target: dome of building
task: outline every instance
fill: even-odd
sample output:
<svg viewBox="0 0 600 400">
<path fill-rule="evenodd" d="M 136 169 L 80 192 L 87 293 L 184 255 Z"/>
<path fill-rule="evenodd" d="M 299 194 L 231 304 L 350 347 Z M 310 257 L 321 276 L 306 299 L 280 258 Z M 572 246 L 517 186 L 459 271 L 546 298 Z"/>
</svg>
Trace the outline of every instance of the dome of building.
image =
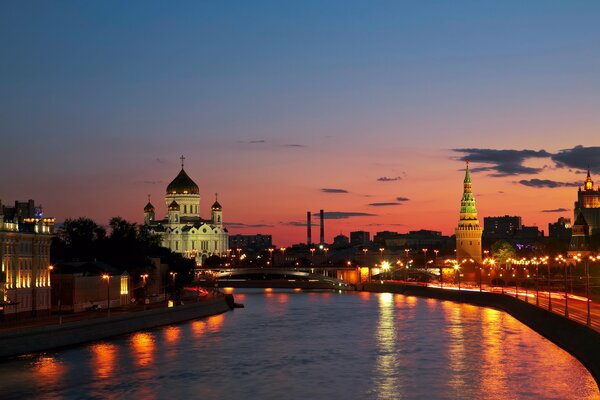
<svg viewBox="0 0 600 400">
<path fill-rule="evenodd" d="M 180 211 L 180 207 L 178 203 L 174 200 L 169 204 L 168 209 L 170 211 Z"/>
<path fill-rule="evenodd" d="M 154 206 L 149 202 L 148 202 L 146 206 L 144 208 L 144 212 L 154 212 L 155 210 Z"/>
<path fill-rule="evenodd" d="M 199 194 L 199 188 L 197 184 L 189 177 L 182 167 L 181 171 L 175 178 L 167 187 L 167 194 Z"/>
<path fill-rule="evenodd" d="M 216 200 L 212 206 L 212 210 L 217 211 L 221 211 L 222 209 L 222 207 L 218 201 L 217 202 Z"/>
</svg>

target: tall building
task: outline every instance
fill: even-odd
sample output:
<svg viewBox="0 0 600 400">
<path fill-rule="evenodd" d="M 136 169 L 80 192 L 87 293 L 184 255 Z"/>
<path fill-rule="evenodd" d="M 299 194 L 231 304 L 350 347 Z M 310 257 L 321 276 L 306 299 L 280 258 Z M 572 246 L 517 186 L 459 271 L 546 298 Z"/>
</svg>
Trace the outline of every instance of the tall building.
<svg viewBox="0 0 600 400">
<path fill-rule="evenodd" d="M 182 155 L 181 171 L 167 187 L 166 191 L 165 200 L 167 211 L 165 218 L 156 221 L 154 206 L 149 202 L 144 208 L 144 221 L 151 231 L 159 235 L 163 246 L 188 258 L 192 258 L 200 265 L 207 258 L 213 255 L 221 256 L 226 255 L 226 251 L 229 245 L 229 238 L 227 229 L 223 227 L 222 207 L 216 198 L 211 208 L 211 219 L 202 219 L 200 215 L 201 205 L 201 199 L 198 185 L 188 176 L 184 169 L 184 159 Z"/>
<path fill-rule="evenodd" d="M 3 207 L 0 201 L 0 262 L 1 266 L 0 281 L 0 314 L 3 319 L 13 319 L 19 315 L 28 316 L 45 315 L 49 314 L 51 305 L 50 266 L 50 247 L 54 224 L 54 218 L 44 217 L 41 206 L 35 207 L 33 199 L 26 202 L 15 202 L 15 207 Z"/>
<path fill-rule="evenodd" d="M 482 247 L 481 245 L 482 231 L 479 224 L 475 200 L 472 190 L 472 185 L 469 167 L 467 161 L 464 183 L 464 188 L 461 202 L 459 226 L 455 229 L 456 239 L 456 256 L 458 260 L 467 259 L 471 259 L 480 264 L 482 260 Z"/>
<path fill-rule="evenodd" d="M 370 240 L 370 232 L 364 231 L 353 231 L 355 232 L 350 232 L 350 245 L 353 246 L 363 246 L 369 244 Z"/>
<path fill-rule="evenodd" d="M 506 216 L 488 217 L 484 217 L 484 224 L 483 237 L 491 239 L 504 239 L 514 237 L 518 231 L 522 230 L 522 222 L 520 216 L 514 216 L 504 215 Z"/>
<path fill-rule="evenodd" d="M 251 235 L 244 235 L 238 234 L 229 236 L 229 244 L 232 249 L 238 249 L 253 251 L 262 251 L 267 250 L 272 247 L 272 235 L 265 235 L 261 234 Z"/>
<path fill-rule="evenodd" d="M 578 189 L 578 198 L 574 205 L 574 218 L 575 222 L 581 212 L 590 229 L 590 235 L 600 234 L 600 190 L 594 188 L 594 184 L 591 178 L 590 172 L 588 168 L 587 176 L 583 186 Z"/>
<path fill-rule="evenodd" d="M 571 219 L 565 218 L 560 216 L 556 222 L 548 224 L 549 233 L 549 237 L 556 238 L 562 240 L 570 240 L 572 233 L 571 223 Z"/>
</svg>

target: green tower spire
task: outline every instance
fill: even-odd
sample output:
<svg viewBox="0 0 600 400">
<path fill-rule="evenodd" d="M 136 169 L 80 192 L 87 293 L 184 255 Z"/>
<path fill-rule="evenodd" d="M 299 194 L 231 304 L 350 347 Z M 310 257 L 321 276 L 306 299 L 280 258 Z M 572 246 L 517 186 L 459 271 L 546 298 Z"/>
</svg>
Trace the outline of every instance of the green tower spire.
<svg viewBox="0 0 600 400">
<path fill-rule="evenodd" d="M 455 231 L 456 237 L 456 253 L 458 259 L 472 259 L 476 262 L 482 262 L 481 240 L 482 232 L 478 219 L 476 204 L 472 189 L 472 181 L 468 162 L 467 160 L 465 175 L 463 183 L 463 194 L 461 199 L 460 216 L 458 226 Z"/>
</svg>

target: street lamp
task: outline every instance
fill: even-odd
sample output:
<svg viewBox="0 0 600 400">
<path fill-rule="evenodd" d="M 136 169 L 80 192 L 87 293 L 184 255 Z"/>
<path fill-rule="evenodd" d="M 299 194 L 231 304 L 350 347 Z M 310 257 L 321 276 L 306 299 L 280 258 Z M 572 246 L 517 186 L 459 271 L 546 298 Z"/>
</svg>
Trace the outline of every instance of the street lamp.
<svg viewBox="0 0 600 400">
<path fill-rule="evenodd" d="M 147 296 L 147 290 L 146 279 L 147 279 L 149 275 L 146 273 L 139 276 L 141 277 L 143 281 L 144 293 L 144 310 L 146 310 Z"/>
<path fill-rule="evenodd" d="M 107 284 L 107 316 L 110 317 L 110 275 L 108 274 L 103 274 L 102 277 L 102 279 L 106 280 Z"/>
<path fill-rule="evenodd" d="M 381 257 L 382 260 L 383 258 L 383 253 L 385 249 L 385 248 L 382 247 L 380 248 L 379 249 Z"/>
<path fill-rule="evenodd" d="M 585 264 L 586 270 L 586 283 L 587 313 L 587 317 L 586 322 L 587 326 L 591 326 L 591 311 L 590 306 L 591 308 L 590 289 L 590 280 L 589 263 L 587 259 Z M 594 262 L 600 259 L 600 257 L 597 257 L 589 256 L 589 261 L 590 259 L 593 263 Z"/>
<path fill-rule="evenodd" d="M 426 255 L 428 250 L 427 248 L 423 248 L 422 250 L 424 254 L 424 266 L 427 271 L 427 259 Z"/>
<path fill-rule="evenodd" d="M 172 271 L 168 273 L 172 276 L 172 295 L 173 301 L 175 298 L 175 285 L 177 272 L 174 272 Z"/>
</svg>

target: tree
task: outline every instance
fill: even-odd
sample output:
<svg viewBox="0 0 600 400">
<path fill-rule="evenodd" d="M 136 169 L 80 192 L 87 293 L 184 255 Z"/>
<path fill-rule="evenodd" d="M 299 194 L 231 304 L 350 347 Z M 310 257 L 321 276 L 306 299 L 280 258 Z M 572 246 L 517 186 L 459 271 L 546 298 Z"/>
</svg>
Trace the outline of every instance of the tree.
<svg viewBox="0 0 600 400">
<path fill-rule="evenodd" d="M 508 259 L 516 257 L 516 251 L 512 245 L 508 242 L 504 240 L 500 240 L 495 242 L 492 246 L 491 251 L 493 257 L 501 264 L 506 264 Z"/>
<path fill-rule="evenodd" d="M 106 230 L 91 219 L 85 217 L 81 217 L 76 219 L 66 219 L 62 226 L 58 232 L 58 240 L 53 243 L 55 249 L 61 254 L 62 258 L 69 260 L 90 261 L 98 257 L 99 243 L 106 238 Z"/>
</svg>

